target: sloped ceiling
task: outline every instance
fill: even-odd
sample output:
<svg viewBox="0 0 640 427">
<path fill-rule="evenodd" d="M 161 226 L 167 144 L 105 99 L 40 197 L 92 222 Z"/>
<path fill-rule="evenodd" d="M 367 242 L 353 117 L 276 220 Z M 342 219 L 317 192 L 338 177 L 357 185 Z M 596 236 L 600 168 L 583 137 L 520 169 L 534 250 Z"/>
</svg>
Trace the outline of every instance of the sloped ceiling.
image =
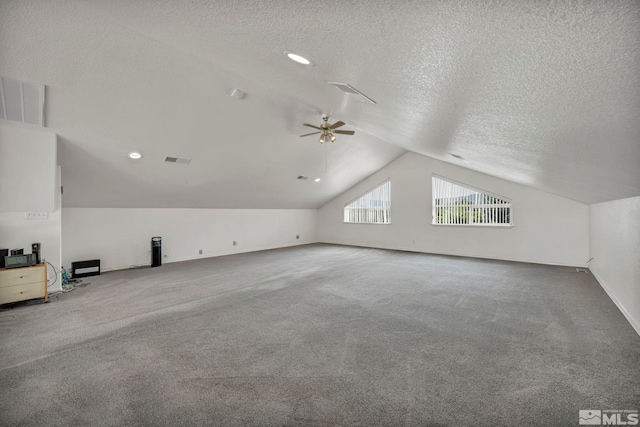
<svg viewBox="0 0 640 427">
<path fill-rule="evenodd" d="M 317 208 L 409 150 L 586 203 L 593 203 L 640 195 L 640 1 L 630 0 L 521 2 L 507 1 L 305 1 L 301 0 L 175 1 L 116 0 L 112 1 L 0 1 L 0 75 L 47 85 L 46 125 L 59 135 L 59 160 L 65 189 L 63 207 Z M 310 131 L 303 123 L 320 124 L 322 112 L 346 123 L 355 136 L 338 136 L 336 143 L 320 145 L 315 137 L 299 138 Z M 347 82 L 378 102 L 373 105 L 355 100 L 326 82 Z M 283 51 L 294 51 L 314 61 L 312 66 L 299 65 L 285 58 Z M 164 156 L 193 158 L 189 166 L 163 163 Z M 243 100 L 234 100 L 227 94 L 234 87 L 247 93 Z M 143 159 L 134 162 L 125 155 L 135 149 L 143 153 Z"/>
</svg>

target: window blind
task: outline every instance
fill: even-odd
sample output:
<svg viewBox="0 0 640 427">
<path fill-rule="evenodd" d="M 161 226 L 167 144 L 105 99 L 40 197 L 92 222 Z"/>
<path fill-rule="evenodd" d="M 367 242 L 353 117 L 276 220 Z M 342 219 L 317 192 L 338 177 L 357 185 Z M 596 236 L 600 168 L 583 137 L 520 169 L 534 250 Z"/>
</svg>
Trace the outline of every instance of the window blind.
<svg viewBox="0 0 640 427">
<path fill-rule="evenodd" d="M 390 181 L 387 181 L 344 206 L 344 222 L 349 223 L 361 223 L 390 224 Z"/>
<path fill-rule="evenodd" d="M 505 226 L 511 225 L 511 201 L 479 190 L 466 187 L 439 177 L 433 176 L 432 181 L 433 207 L 433 224 L 440 225 L 482 225 Z"/>
</svg>

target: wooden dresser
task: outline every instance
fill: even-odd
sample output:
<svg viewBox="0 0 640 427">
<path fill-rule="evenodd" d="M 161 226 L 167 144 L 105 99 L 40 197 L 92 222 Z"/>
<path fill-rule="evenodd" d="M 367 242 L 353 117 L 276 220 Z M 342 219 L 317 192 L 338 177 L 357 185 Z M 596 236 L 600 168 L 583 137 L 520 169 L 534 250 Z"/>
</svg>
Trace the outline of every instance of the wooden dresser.
<svg viewBox="0 0 640 427">
<path fill-rule="evenodd" d="M 0 304 L 4 304 L 14 302 L 38 298 L 44 298 L 44 302 L 48 302 L 47 275 L 47 270 L 45 263 L 29 267 L 5 269 L 0 269 Z"/>
</svg>

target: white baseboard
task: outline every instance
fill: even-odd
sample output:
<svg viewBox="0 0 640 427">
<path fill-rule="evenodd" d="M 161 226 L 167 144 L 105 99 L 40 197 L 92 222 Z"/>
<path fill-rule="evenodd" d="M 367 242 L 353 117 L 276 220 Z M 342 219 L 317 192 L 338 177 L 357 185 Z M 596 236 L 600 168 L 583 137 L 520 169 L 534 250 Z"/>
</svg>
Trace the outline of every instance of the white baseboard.
<svg viewBox="0 0 640 427">
<path fill-rule="evenodd" d="M 210 258 L 246 253 L 268 250 L 275 249 L 306 245 L 317 243 L 316 241 L 307 241 L 294 244 L 289 244 L 282 246 L 273 246 L 242 248 L 239 247 L 235 250 L 230 250 L 211 252 L 202 255 L 164 258 L 162 260 L 162 264 L 166 264 Z M 134 268 L 139 268 L 150 267 L 150 261 L 149 264 L 143 265 L 130 265 L 106 267 L 101 268 L 101 272 L 124 270 Z"/>
<path fill-rule="evenodd" d="M 451 253 L 443 252 L 433 253 L 429 252 L 430 253 L 436 255 L 441 255 L 462 257 L 493 260 L 502 261 L 515 262 L 537 264 L 560 266 L 573 267 L 588 268 L 588 265 L 584 262 L 580 263 L 568 262 L 561 262 L 523 258 L 500 257 L 482 256 L 460 253 Z M 429 253 L 422 251 L 410 248 L 398 248 L 398 250 L 414 252 Z"/>
<path fill-rule="evenodd" d="M 588 264 L 585 262 L 562 262 L 519 258 L 480 256 L 471 254 L 442 252 L 432 252 L 422 249 L 414 247 L 406 247 L 398 246 L 394 247 L 384 246 L 364 245 L 323 241 L 319 243 L 335 244 L 337 245 L 370 248 L 379 249 L 395 250 L 408 252 L 421 253 L 432 255 L 439 255 L 461 257 L 467 258 L 484 259 L 502 261 L 526 263 L 571 267 L 588 268 Z"/>
<path fill-rule="evenodd" d="M 610 289 L 606 284 L 604 280 L 594 271 L 590 270 L 593 275 L 596 279 L 605 292 L 618 308 L 629 322 L 636 332 L 640 335 L 640 321 L 633 318 L 620 301 Z"/>
</svg>

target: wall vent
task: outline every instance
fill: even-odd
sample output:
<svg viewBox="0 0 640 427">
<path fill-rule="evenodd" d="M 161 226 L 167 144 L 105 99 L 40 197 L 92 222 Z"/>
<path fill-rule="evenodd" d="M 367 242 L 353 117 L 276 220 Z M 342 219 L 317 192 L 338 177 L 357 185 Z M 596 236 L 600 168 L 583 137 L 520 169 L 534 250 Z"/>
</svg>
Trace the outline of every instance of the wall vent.
<svg viewBox="0 0 640 427">
<path fill-rule="evenodd" d="M 576 268 L 576 271 L 579 273 L 587 273 L 587 270 L 582 268 Z"/>
<path fill-rule="evenodd" d="M 297 179 L 300 180 L 306 180 L 309 178 L 305 176 L 298 176 Z"/>
<path fill-rule="evenodd" d="M 0 77 L 0 119 L 22 122 L 44 127 L 45 86 L 41 84 L 37 84 L 13 79 L 5 77 Z"/>
<path fill-rule="evenodd" d="M 186 158 L 173 157 L 167 156 L 164 161 L 169 163 L 182 164 L 188 164 L 190 163 L 192 159 Z"/>
</svg>

